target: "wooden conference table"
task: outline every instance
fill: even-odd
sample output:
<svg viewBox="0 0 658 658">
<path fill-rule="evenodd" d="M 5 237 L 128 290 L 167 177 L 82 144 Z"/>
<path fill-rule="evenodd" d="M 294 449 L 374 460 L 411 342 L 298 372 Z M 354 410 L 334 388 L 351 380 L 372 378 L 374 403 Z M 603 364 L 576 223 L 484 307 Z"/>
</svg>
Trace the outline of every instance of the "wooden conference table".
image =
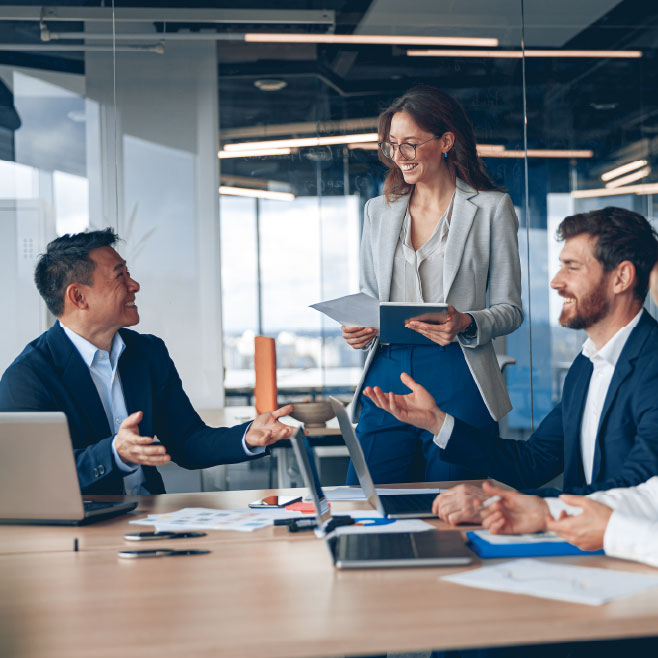
<svg viewBox="0 0 658 658">
<path fill-rule="evenodd" d="M 648 636 L 657 633 L 658 589 L 596 607 L 468 588 L 442 581 L 440 577 L 466 568 L 440 568 L 337 571 L 333 567 L 323 541 L 310 532 L 292 534 L 280 526 L 247 533 L 215 531 L 200 539 L 148 542 L 147 546 L 210 548 L 209 555 L 129 560 L 117 558 L 117 550 L 140 545 L 123 541 L 124 532 L 145 529 L 129 524 L 130 515 L 83 527 L 0 526 L 0 655 L 15 658 L 177 657 L 304 658 L 516 644 Z M 240 508 L 267 492 L 263 490 L 139 497 L 140 505 L 131 518 L 188 507 Z M 654 569 L 598 556 L 557 558 L 551 560 L 657 575 Z M 343 502 L 332 505 L 336 513 L 367 505 Z M 79 552 L 72 551 L 74 538 L 79 540 Z"/>
</svg>

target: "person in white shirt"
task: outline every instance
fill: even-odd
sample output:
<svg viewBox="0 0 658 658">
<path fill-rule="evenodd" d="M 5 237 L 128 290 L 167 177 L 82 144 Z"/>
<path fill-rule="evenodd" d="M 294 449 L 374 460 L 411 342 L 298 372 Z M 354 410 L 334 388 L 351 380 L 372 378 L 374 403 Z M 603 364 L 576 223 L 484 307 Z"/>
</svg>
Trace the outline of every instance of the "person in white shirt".
<svg viewBox="0 0 658 658">
<path fill-rule="evenodd" d="M 597 492 L 586 496 L 563 495 L 558 498 L 543 498 L 501 489 L 485 482 L 483 488 L 485 494 L 501 498 L 482 511 L 484 526 L 494 534 L 514 534 L 552 530 L 581 549 L 590 551 L 604 549 L 607 555 L 642 562 L 658 568 L 658 475 L 637 486 Z"/>
<path fill-rule="evenodd" d="M 527 441 L 484 438 L 476 429 L 440 410 L 432 396 L 405 373 L 400 378 L 412 391 L 406 395 L 387 394 L 378 387 L 364 390 L 371 400 L 397 418 L 430 431 L 442 452 L 442 459 L 466 466 L 519 489 L 545 496 L 558 496 L 557 489 L 536 489 L 563 472 L 563 493 L 579 494 L 640 484 L 658 473 L 658 323 L 641 307 L 647 292 L 650 273 L 658 257 L 656 235 L 644 217 L 627 210 L 610 207 L 565 218 L 558 229 L 558 237 L 565 242 L 560 258 L 562 266 L 550 284 L 565 299 L 559 322 L 564 326 L 587 331 L 588 339 L 566 375 L 561 401 L 546 417 Z M 460 484 L 437 497 L 433 511 L 449 523 L 480 523 L 480 505 L 489 495 L 479 487 Z"/>
</svg>

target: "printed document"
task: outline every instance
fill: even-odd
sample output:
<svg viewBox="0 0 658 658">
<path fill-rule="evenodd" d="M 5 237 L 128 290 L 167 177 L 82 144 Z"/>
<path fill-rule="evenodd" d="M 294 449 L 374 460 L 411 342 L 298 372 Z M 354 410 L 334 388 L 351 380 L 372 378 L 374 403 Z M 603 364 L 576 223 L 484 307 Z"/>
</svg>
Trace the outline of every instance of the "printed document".
<svg viewBox="0 0 658 658">
<path fill-rule="evenodd" d="M 350 516 L 355 519 L 355 525 L 339 526 L 334 530 L 334 534 L 360 534 L 408 532 L 421 532 L 434 529 L 432 525 L 419 519 L 402 519 L 398 520 L 386 518 L 379 513 L 373 510 L 348 512 Z"/>
<path fill-rule="evenodd" d="M 372 297 L 364 293 L 358 293 L 310 305 L 310 307 L 319 311 L 344 326 L 354 326 L 379 328 L 379 300 Z"/>
<path fill-rule="evenodd" d="M 597 568 L 574 566 L 533 559 L 517 559 L 498 564 L 443 577 L 443 580 L 467 586 L 492 590 L 529 595 L 538 597 L 592 605 L 600 605 L 618 598 L 635 594 L 651 588 L 658 587 L 658 577 L 637 573 Z"/>
<path fill-rule="evenodd" d="M 565 543 L 565 540 L 553 532 L 547 531 L 525 534 L 505 535 L 501 534 L 493 535 L 487 530 L 477 530 L 471 532 L 491 544 L 498 545 L 530 544 L 550 542 L 553 543 Z"/>
<path fill-rule="evenodd" d="M 157 532 L 166 531 L 201 530 L 233 530 L 245 532 L 250 532 L 273 524 L 274 519 L 302 517 L 301 512 L 293 512 L 283 509 L 261 510 L 224 510 L 204 508 L 185 508 L 174 512 L 159 514 L 152 514 L 144 518 L 131 521 L 130 524 L 155 526 Z"/>
</svg>

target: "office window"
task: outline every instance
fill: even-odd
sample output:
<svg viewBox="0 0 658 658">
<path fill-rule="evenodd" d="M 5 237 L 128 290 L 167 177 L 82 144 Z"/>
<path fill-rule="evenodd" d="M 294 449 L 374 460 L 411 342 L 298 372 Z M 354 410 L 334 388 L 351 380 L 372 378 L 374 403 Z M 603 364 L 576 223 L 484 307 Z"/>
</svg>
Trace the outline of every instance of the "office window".
<svg viewBox="0 0 658 658">
<path fill-rule="evenodd" d="M 358 289 L 358 249 L 364 203 L 380 193 L 385 172 L 376 152 L 376 117 L 384 106 L 419 82 L 442 88 L 462 103 L 472 121 L 489 173 L 511 196 L 519 216 L 525 322 L 517 332 L 495 343 L 498 352 L 516 359 L 506 374 L 514 409 L 505 420 L 512 435 L 526 437 L 559 397 L 565 371 L 582 344 L 583 334 L 558 326 L 560 301 L 548 287 L 561 249 L 552 237 L 564 215 L 614 203 L 654 218 L 656 134 L 655 10 L 645 2 L 604 0 L 583 3 L 531 0 L 440 2 L 426 0 L 338 2 L 283 3 L 264 11 L 261 3 L 233 3 L 236 10 L 253 12 L 253 32 L 353 36 L 350 43 L 244 41 L 245 23 L 204 22 L 198 13 L 208 2 L 146 8 L 130 23 L 120 13 L 138 2 L 78 3 L 71 25 L 45 20 L 11 20 L 0 12 L 0 264 L 5 278 L 17 282 L 0 292 L 1 305 L 9 310 L 0 357 L 0 370 L 51 321 L 31 282 L 34 262 L 49 240 L 64 232 L 112 225 L 127 242 L 121 247 L 141 285 L 142 330 L 164 337 L 194 404 L 200 408 L 223 405 L 223 391 L 251 386 L 253 337 L 257 332 L 277 338 L 280 386 L 295 389 L 349 388 L 359 375 L 363 354 L 346 347 L 337 326 L 307 307 L 310 303 L 353 292 Z M 496 40 L 453 45 L 404 43 L 407 36 Z M 280 24 L 280 11 L 295 11 L 296 21 Z M 88 41 L 66 38 L 66 32 L 87 31 Z M 359 37 L 397 37 L 371 45 Z M 94 21 L 90 10 L 104 12 L 103 21 Z M 256 154 L 240 151 L 257 143 Z"/>
</svg>

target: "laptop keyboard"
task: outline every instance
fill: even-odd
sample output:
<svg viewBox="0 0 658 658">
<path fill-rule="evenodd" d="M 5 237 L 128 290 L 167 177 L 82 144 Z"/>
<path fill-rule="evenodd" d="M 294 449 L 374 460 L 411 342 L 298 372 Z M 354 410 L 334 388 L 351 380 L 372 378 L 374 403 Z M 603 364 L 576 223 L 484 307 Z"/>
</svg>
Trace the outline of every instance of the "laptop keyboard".
<svg viewBox="0 0 658 658">
<path fill-rule="evenodd" d="M 433 501 L 437 496 L 434 494 L 411 494 L 407 495 L 386 495 L 380 496 L 382 503 L 387 514 L 392 513 L 403 513 L 426 512 L 431 511 Z"/>
<path fill-rule="evenodd" d="M 348 534 L 339 536 L 338 549 L 338 558 L 342 560 L 354 560 L 401 559 L 414 557 L 415 553 L 414 544 L 411 533 L 384 533 L 380 534 Z"/>
</svg>

